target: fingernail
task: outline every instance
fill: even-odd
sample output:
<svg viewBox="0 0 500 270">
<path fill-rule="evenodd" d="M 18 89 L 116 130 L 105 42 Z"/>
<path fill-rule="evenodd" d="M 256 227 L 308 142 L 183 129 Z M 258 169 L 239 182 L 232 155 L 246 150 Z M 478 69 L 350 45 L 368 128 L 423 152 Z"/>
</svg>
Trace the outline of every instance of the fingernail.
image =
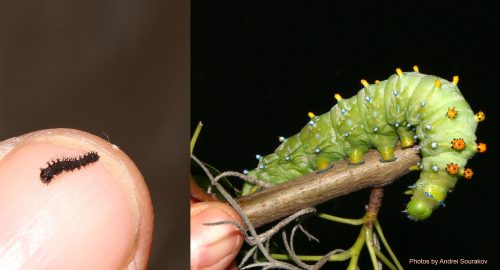
<svg viewBox="0 0 500 270">
<path fill-rule="evenodd" d="M 226 257 L 233 258 L 242 242 L 241 234 L 235 226 L 230 224 L 220 225 L 202 225 L 205 223 L 210 223 L 228 220 L 235 220 L 232 216 L 221 208 L 201 206 L 205 208 L 201 210 L 197 209 L 192 209 L 191 224 L 191 267 L 204 268 L 218 263 Z"/>
</svg>

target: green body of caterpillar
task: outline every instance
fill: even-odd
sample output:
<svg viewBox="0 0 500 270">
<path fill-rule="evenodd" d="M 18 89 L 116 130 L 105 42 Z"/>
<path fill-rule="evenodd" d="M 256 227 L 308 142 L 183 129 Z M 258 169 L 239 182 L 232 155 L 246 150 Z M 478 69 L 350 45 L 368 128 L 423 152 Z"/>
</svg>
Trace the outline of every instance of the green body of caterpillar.
<svg viewBox="0 0 500 270">
<path fill-rule="evenodd" d="M 387 80 L 370 85 L 363 80 L 364 88 L 359 91 L 357 95 L 348 99 L 343 99 L 336 95 L 338 102 L 329 112 L 318 116 L 310 115 L 311 121 L 297 134 L 285 139 L 281 138 L 283 142 L 272 154 L 262 157 L 258 156 L 259 166 L 247 174 L 263 181 L 276 184 L 290 180 L 314 171 L 327 169 L 333 161 L 348 158 L 352 164 L 361 164 L 363 155 L 370 148 L 377 148 L 383 161 L 390 161 L 394 160 L 393 151 L 399 139 L 403 147 L 411 146 L 418 139 L 422 155 L 420 179 L 412 186 L 409 192 L 413 195 L 406 208 L 409 218 L 417 220 L 425 219 L 430 216 L 433 210 L 443 203 L 446 196 L 454 187 L 459 176 L 463 174 L 466 163 L 476 152 L 475 146 L 477 121 L 474 114 L 456 86 L 458 76 L 451 82 L 434 76 L 422 74 L 417 72 L 398 72 Z M 253 185 L 245 184 L 243 194 L 251 193 L 254 189 Z M 454 147 L 453 143 L 458 137 L 458 146 Z"/>
</svg>

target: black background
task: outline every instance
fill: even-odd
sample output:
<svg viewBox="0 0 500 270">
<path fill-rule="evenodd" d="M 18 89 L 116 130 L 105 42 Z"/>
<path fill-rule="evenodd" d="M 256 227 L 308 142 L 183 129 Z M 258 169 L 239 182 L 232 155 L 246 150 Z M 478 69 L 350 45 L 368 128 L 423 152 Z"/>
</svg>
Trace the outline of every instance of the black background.
<svg viewBox="0 0 500 270">
<path fill-rule="evenodd" d="M 488 259 L 487 266 L 463 266 L 464 269 L 498 269 L 499 232 L 500 224 L 497 212 L 498 183 L 495 156 L 498 152 L 498 107 L 500 44 L 496 38 L 500 24 L 494 7 L 478 1 L 465 3 L 419 2 L 374 3 L 370 4 L 345 1 L 324 2 L 305 5 L 294 2 L 247 4 L 232 2 L 218 3 L 203 1 L 192 1 L 192 50 L 191 130 L 201 120 L 204 126 L 195 150 L 198 157 L 222 170 L 235 170 L 252 169 L 257 165 L 254 154 L 268 154 L 278 146 L 278 136 L 289 136 L 298 132 L 308 120 L 307 112 L 312 111 L 320 114 L 328 110 L 335 104 L 333 93 L 339 93 L 346 97 L 354 96 L 361 87 L 359 81 L 363 78 L 371 82 L 388 78 L 399 67 L 408 72 L 416 63 L 422 73 L 436 75 L 451 80 L 453 75 L 460 75 L 459 87 L 474 111 L 485 111 L 487 120 L 478 125 L 477 140 L 488 144 L 488 153 L 476 155 L 468 164 L 476 172 L 472 181 L 459 181 L 455 191 L 446 199 L 447 207 L 436 210 L 430 219 L 417 223 L 409 221 L 401 212 L 409 198 L 401 193 L 418 178 L 418 173 L 411 174 L 387 187 L 379 219 L 389 242 L 403 265 L 410 269 L 424 269 L 428 267 L 408 265 L 409 259 Z M 349 248 L 360 230 L 324 221 L 309 221 L 306 226 L 321 240 L 322 244 L 301 244 L 298 254 L 324 254 L 333 248 Z M 362 216 L 369 192 L 365 190 L 335 200 L 320 207 L 322 211 L 340 216 L 353 218 Z M 366 249 L 362 255 L 361 269 L 370 268 Z M 457 266 L 443 267 L 438 268 L 457 269 Z"/>
</svg>

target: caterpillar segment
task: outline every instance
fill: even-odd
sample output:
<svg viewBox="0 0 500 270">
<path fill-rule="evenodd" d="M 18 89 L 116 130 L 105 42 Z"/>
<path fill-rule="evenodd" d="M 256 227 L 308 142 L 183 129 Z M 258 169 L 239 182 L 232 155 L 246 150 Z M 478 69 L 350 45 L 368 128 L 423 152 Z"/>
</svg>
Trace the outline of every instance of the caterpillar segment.
<svg viewBox="0 0 500 270">
<path fill-rule="evenodd" d="M 275 185 L 315 171 L 320 172 L 331 168 L 334 161 L 348 159 L 350 163 L 356 165 L 363 164 L 363 155 L 371 148 L 377 149 L 383 163 L 395 160 L 394 149 L 398 141 L 406 148 L 418 142 L 423 161 L 409 169 L 417 169 L 421 171 L 419 180 L 405 193 L 413 195 L 405 211 L 411 220 L 422 220 L 428 218 L 437 207 L 443 206 L 447 193 L 453 190 L 459 177 L 470 179 L 473 174 L 472 170 L 465 167 L 467 161 L 477 152 L 483 152 L 487 149 L 485 143 L 477 143 L 475 134 L 477 123 L 485 119 L 484 112 L 474 114 L 457 87 L 458 76 L 453 77 L 453 82 L 435 76 L 422 74 L 416 65 L 413 72 L 404 72 L 400 69 L 386 80 L 370 84 L 365 80 L 360 80 L 363 87 L 356 96 L 346 99 L 335 93 L 336 104 L 330 111 L 320 115 L 308 113 L 310 120 L 298 134 L 280 140 L 281 144 L 272 154 L 261 157 L 257 168 L 247 173 L 251 176 Z M 246 183 L 243 189 L 243 195 L 253 192 L 256 188 Z"/>
</svg>

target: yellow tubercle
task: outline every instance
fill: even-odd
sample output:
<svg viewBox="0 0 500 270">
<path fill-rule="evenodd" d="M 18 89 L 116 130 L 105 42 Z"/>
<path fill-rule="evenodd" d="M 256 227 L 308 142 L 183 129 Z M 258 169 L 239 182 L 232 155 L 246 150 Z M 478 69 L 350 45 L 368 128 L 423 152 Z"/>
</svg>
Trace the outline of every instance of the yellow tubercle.
<svg viewBox="0 0 500 270">
<path fill-rule="evenodd" d="M 249 194 L 254 193 L 257 191 L 258 191 L 259 187 L 260 186 L 253 186 L 250 191 Z"/>
<path fill-rule="evenodd" d="M 446 114 L 446 115 L 449 119 L 453 119 L 456 118 L 456 117 L 458 113 L 458 111 L 454 108 L 456 107 L 450 107 L 452 108 L 448 108 L 448 110 Z"/>
<path fill-rule="evenodd" d="M 414 141 L 412 137 L 408 136 L 405 136 L 400 138 L 401 143 L 401 147 L 404 148 L 406 148 L 412 146 L 414 143 Z"/>
<path fill-rule="evenodd" d="M 353 165 L 363 164 L 364 162 L 363 157 L 363 153 L 361 149 L 353 149 L 349 154 L 349 163 Z"/>
<path fill-rule="evenodd" d="M 476 113 L 475 118 L 477 122 L 481 122 L 485 120 L 485 115 L 482 111 L 478 111 L 480 112 Z"/>
<path fill-rule="evenodd" d="M 383 162 L 391 162 L 397 159 L 396 158 L 394 155 L 394 151 L 393 147 L 387 146 L 383 147 L 378 147 L 377 149 L 381 157 L 380 161 Z"/>
<path fill-rule="evenodd" d="M 414 64 L 413 69 L 415 72 L 419 72 L 419 69 L 417 65 L 415 65 Z"/>
<path fill-rule="evenodd" d="M 413 171 L 417 171 L 420 170 L 420 166 L 417 164 L 415 165 L 413 165 L 409 167 L 409 170 Z"/>
<path fill-rule="evenodd" d="M 459 81 L 459 76 L 453 76 L 452 84 L 453 83 L 455 85 L 457 85 Z"/>
<path fill-rule="evenodd" d="M 369 83 L 364 79 L 362 79 L 361 82 L 361 84 L 365 87 L 369 86 Z"/>
<path fill-rule="evenodd" d="M 436 79 L 435 84 L 435 88 L 439 89 L 441 86 L 441 81 L 438 79 Z"/>
<path fill-rule="evenodd" d="M 396 74 L 397 72 L 398 76 L 402 76 L 403 73 L 401 69 L 400 68 L 396 68 Z"/>
<path fill-rule="evenodd" d="M 332 167 L 332 163 L 331 162 L 328 158 L 324 157 L 320 157 L 315 160 L 315 169 L 318 171 L 324 171 Z"/>
<path fill-rule="evenodd" d="M 334 96 L 334 98 L 338 101 L 342 100 L 342 98 L 340 94 L 336 93 Z"/>
<path fill-rule="evenodd" d="M 377 84 L 381 82 L 379 80 L 375 80 L 375 84 Z"/>
<path fill-rule="evenodd" d="M 315 114 L 312 112 L 308 112 L 308 116 L 311 118 L 315 117 Z"/>
</svg>

